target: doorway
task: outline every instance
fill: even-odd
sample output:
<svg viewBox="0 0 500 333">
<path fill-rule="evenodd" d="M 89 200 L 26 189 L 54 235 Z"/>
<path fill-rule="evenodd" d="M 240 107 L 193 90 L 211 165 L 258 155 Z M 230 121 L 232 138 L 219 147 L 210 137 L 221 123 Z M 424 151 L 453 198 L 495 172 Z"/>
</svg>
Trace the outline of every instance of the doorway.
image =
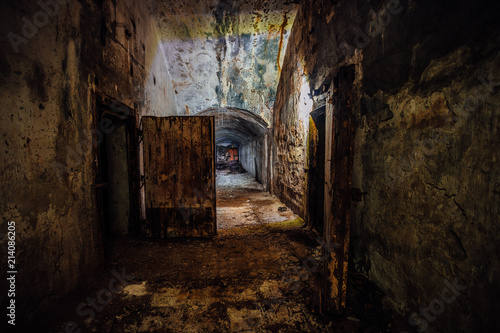
<svg viewBox="0 0 500 333">
<path fill-rule="evenodd" d="M 323 232 L 324 218 L 324 199 L 325 177 L 325 113 L 326 107 L 323 106 L 310 113 L 309 139 L 308 184 L 308 194 L 307 221 L 308 225 L 318 232 L 322 236 Z"/>
<path fill-rule="evenodd" d="M 137 147 L 136 132 L 136 111 L 122 103 L 112 99 L 98 95 L 95 104 L 95 123 L 94 132 L 95 136 L 94 147 L 96 154 L 95 164 L 96 168 L 96 193 L 98 217 L 105 239 L 122 236 L 135 232 L 139 217 L 139 207 L 133 203 L 137 202 L 138 190 Z"/>
</svg>

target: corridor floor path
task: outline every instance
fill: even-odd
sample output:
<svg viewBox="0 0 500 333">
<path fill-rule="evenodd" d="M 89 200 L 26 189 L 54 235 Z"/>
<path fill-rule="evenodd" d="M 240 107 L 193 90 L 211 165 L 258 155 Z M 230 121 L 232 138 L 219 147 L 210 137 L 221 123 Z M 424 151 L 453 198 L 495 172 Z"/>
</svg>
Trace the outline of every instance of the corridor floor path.
<svg viewBox="0 0 500 333">
<path fill-rule="evenodd" d="M 283 211 L 281 203 L 264 192 L 260 186 L 245 175 L 232 175 L 239 179 L 237 187 L 228 174 L 218 178 L 221 207 L 228 209 L 217 212 L 224 218 L 216 237 L 208 239 L 187 239 L 149 240 L 118 239 L 109 243 L 106 270 L 93 286 L 64 304 L 53 314 L 57 319 L 52 322 L 47 332 L 64 332 L 69 322 L 74 322 L 67 332 L 122 332 L 270 332 L 380 332 L 370 328 L 355 318 L 333 318 L 319 314 L 319 270 L 321 266 L 321 250 L 314 235 L 303 228 L 302 223 L 289 209 Z M 235 220 L 230 218 L 231 206 L 238 208 L 241 202 L 244 208 Z"/>
<path fill-rule="evenodd" d="M 314 244 L 299 228 L 274 225 L 274 226 L 233 229 L 221 232 L 212 240 L 185 240 L 161 242 L 120 241 L 113 243 L 111 267 L 118 271 L 124 269 L 135 277 L 131 285 L 127 286 L 90 326 L 97 331 L 102 327 L 102 332 L 301 332 L 326 331 L 324 325 L 310 312 L 314 307 L 315 290 L 313 274 L 301 265 L 301 261 L 314 255 L 309 248 Z"/>
<path fill-rule="evenodd" d="M 255 181 L 254 177 L 250 173 L 232 174 L 225 170 L 217 171 L 216 183 L 217 195 L 217 220 L 218 230 L 244 226 L 260 225 L 268 223 L 293 220 L 299 218 L 275 197 L 265 191 L 262 185 Z"/>
</svg>

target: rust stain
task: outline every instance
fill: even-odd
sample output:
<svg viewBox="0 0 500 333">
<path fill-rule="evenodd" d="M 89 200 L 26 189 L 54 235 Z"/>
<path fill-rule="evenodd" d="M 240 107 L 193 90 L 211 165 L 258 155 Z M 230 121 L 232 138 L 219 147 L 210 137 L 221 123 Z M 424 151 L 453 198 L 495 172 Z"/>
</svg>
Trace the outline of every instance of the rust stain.
<svg viewBox="0 0 500 333">
<path fill-rule="evenodd" d="M 281 71 L 280 62 L 280 57 L 283 44 L 284 35 L 284 31 L 288 21 L 286 13 L 284 13 L 284 18 L 282 23 L 280 27 L 280 39 L 278 53 L 277 57 L 277 61 L 278 73 L 282 72 Z"/>
<path fill-rule="evenodd" d="M 145 190 L 146 204 L 146 219 L 141 226 L 145 236 L 158 237 L 205 237 L 214 235 L 216 231 L 215 183 L 214 146 L 214 117 L 192 117 L 176 116 L 174 117 L 143 117 L 143 123 L 145 155 L 150 157 L 144 159 Z"/>
<path fill-rule="evenodd" d="M 430 106 L 424 110 L 415 114 L 411 114 L 411 121 L 408 128 L 412 128 L 413 127 L 419 129 L 428 128 L 426 127 L 438 128 L 443 127 L 447 125 L 454 125 L 456 121 L 443 96 L 439 96 L 437 99 L 433 100 Z"/>
<path fill-rule="evenodd" d="M 257 35 L 259 32 L 259 24 L 262 20 L 261 19 L 261 13 L 257 12 L 256 13 L 255 21 L 253 25 L 254 29 L 254 31 Z"/>
</svg>

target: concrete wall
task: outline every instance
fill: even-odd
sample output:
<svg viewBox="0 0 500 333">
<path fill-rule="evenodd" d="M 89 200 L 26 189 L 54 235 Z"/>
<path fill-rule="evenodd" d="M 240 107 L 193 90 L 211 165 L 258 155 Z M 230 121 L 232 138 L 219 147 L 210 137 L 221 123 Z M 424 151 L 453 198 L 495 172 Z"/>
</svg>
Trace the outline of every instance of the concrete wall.
<svg viewBox="0 0 500 333">
<path fill-rule="evenodd" d="M 259 183 L 260 182 L 266 189 L 268 182 L 268 175 L 267 171 L 268 159 L 267 136 L 263 136 L 246 144 L 246 145 L 240 147 L 239 151 L 241 164 L 245 170 L 253 175 Z"/>
<path fill-rule="evenodd" d="M 295 15 L 295 4 L 287 1 L 269 2 L 242 2 L 175 0 L 147 1 L 152 8 L 152 12 L 158 23 L 158 30 L 163 39 L 165 54 L 169 62 L 169 69 L 177 96 L 177 108 L 193 115 L 212 107 L 231 107 L 245 109 L 269 121 L 279 75 L 279 71 L 291 26 Z M 266 15 L 261 15 L 258 11 L 263 11 Z"/>
<path fill-rule="evenodd" d="M 166 116 L 181 115 L 185 114 L 185 109 L 176 109 L 176 97 L 168 68 L 166 55 L 161 42 L 157 44 L 154 39 L 148 49 L 152 51 L 147 54 L 145 61 L 145 67 L 149 73 L 148 73 L 144 90 L 144 104 L 142 108 L 142 115 L 151 116 Z M 156 36 L 157 31 L 152 23 L 148 34 Z"/>
<path fill-rule="evenodd" d="M 276 195 L 297 214 L 304 216 L 305 203 L 304 196 L 306 189 L 305 169 L 307 158 L 307 146 L 309 123 L 309 114 L 313 109 L 313 102 L 309 95 L 310 91 L 307 76 L 299 55 L 297 51 L 301 44 L 300 37 L 296 33 L 290 36 L 278 88 L 273 116 L 273 128 L 271 140 L 271 159 L 272 163 L 271 184 L 271 192 Z"/>
<path fill-rule="evenodd" d="M 353 203 L 351 250 L 351 267 L 368 275 L 386 294 L 385 302 L 395 311 L 395 331 L 421 328 L 427 332 L 458 332 L 495 331 L 494 309 L 499 309 L 499 243 L 500 171 L 498 167 L 499 143 L 500 70 L 499 31 L 496 15 L 498 8 L 492 2 L 412 1 L 349 1 L 333 3 L 327 0 L 305 4 L 297 16 L 289 42 L 277 95 L 274 118 L 274 162 L 277 172 L 273 178 L 274 192 L 284 200 L 294 203 L 292 198 L 302 193 L 305 138 L 296 101 L 299 89 L 298 73 L 306 73 L 311 90 L 320 89 L 323 83 L 329 83 L 341 66 L 354 63 L 356 71 L 353 105 L 357 124 L 353 186 L 366 193 L 360 203 Z M 448 286 L 458 282 L 454 291 Z"/>
<path fill-rule="evenodd" d="M 165 95 L 145 96 L 144 91 L 151 86 L 150 69 L 158 70 L 163 64 L 154 62 L 158 43 L 147 12 L 139 1 L 62 1 L 49 9 L 50 15 L 45 15 L 37 2 L 7 0 L 0 4 L 1 20 L 0 37 L 3 45 L 0 55 L 0 122 L 3 150 L 1 169 L 3 177 L 0 193 L 0 233 L 6 233 L 7 221 L 14 220 L 17 224 L 17 291 L 16 295 L 18 318 L 28 321 L 42 311 L 46 311 L 62 296 L 73 290 L 86 279 L 92 277 L 103 260 L 103 248 L 102 233 L 96 217 L 92 143 L 93 97 L 96 90 L 132 107 L 135 103 L 142 114 L 173 113 L 174 100 L 167 77 L 158 75 L 155 89 L 165 91 Z M 6 249 L 6 238 L 2 236 L 0 247 Z M 7 290 L 4 278 L 0 283 L 2 290 Z M 1 301 L 3 307 L 6 294 L 2 292 Z M 5 256 L 2 256 L 2 267 L 6 267 Z"/>
</svg>

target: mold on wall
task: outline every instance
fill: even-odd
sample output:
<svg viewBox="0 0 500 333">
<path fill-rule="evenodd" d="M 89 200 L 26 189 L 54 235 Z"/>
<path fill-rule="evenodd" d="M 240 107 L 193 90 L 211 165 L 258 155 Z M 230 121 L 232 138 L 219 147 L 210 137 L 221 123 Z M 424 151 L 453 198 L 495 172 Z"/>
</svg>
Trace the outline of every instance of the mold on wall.
<svg viewBox="0 0 500 333">
<path fill-rule="evenodd" d="M 17 221 L 17 292 L 16 297 L 18 317 L 28 322 L 55 304 L 60 298 L 93 277 L 103 261 L 103 238 L 96 211 L 94 154 L 93 150 L 99 134 L 95 129 L 94 98 L 96 93 L 115 99 L 146 114 L 160 114 L 165 110 L 173 110 L 174 98 L 171 90 L 162 97 L 149 98 L 143 94 L 152 71 L 166 65 L 154 65 L 151 56 L 157 53 L 158 41 L 152 27 L 149 14 L 138 1 L 42 1 L 52 6 L 43 8 L 36 2 L 7 0 L 0 4 L 2 23 L 0 37 L 2 39 L 0 93 L 1 104 L 0 125 L 3 143 L 0 233 L 5 233 L 7 221 Z M 158 78 L 159 89 L 172 87 L 167 77 Z M 6 248 L 6 237 L 0 240 L 2 248 Z M 6 295 L 2 293 L 0 301 L 4 305 Z M 6 290 L 6 281 L 2 280 L 2 290 Z M 5 263 L 2 255 L 2 268 Z"/>
<path fill-rule="evenodd" d="M 189 0 L 177 1 L 150 1 L 148 5 L 157 22 L 157 28 L 169 67 L 174 89 L 176 93 L 177 109 L 189 114 L 195 114 L 211 107 L 230 107 L 246 109 L 269 121 L 284 53 L 297 7 L 293 2 L 273 1 L 266 2 L 250 0 L 228 2 L 216 0 L 194 2 Z"/>
<path fill-rule="evenodd" d="M 304 177 L 302 148 L 305 141 L 297 119 L 299 114 L 295 106 L 299 79 L 292 79 L 297 71 L 307 74 L 311 94 L 322 95 L 324 83 L 329 85 L 341 66 L 352 64 L 356 67 L 353 107 L 357 120 L 353 187 L 364 193 L 360 202 L 354 202 L 351 232 L 351 267 L 364 273 L 384 291 L 386 304 L 395 311 L 395 330 L 458 331 L 493 331 L 496 326 L 491 309 L 498 309 L 498 271 L 499 200 L 498 189 L 500 178 L 498 163 L 500 97 L 498 92 L 500 54 L 497 46 L 499 42 L 498 6 L 491 2 L 468 2 L 392 1 L 349 2 L 311 1 L 303 5 L 296 18 L 288 44 L 274 110 L 273 163 L 277 171 L 272 180 L 275 193 L 285 200 L 296 197 L 301 191 L 300 179 Z M 451 290 L 458 292 L 444 302 L 441 297 Z"/>
</svg>

